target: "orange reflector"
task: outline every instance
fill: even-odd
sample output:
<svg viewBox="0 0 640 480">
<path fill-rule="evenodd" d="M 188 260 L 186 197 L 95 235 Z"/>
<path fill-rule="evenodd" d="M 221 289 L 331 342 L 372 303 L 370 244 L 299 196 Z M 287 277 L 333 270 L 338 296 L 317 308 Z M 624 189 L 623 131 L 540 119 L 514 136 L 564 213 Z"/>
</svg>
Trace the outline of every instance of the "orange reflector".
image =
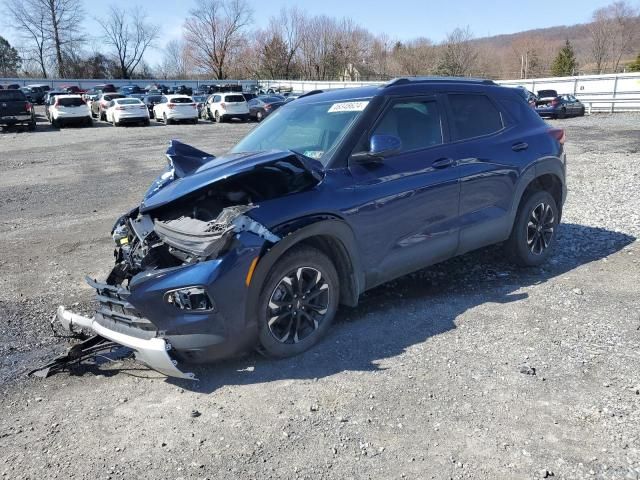
<svg viewBox="0 0 640 480">
<path fill-rule="evenodd" d="M 247 287 L 250 285 L 252 277 L 258 261 L 260 257 L 255 257 L 251 263 L 247 274 L 245 282 Z"/>
</svg>

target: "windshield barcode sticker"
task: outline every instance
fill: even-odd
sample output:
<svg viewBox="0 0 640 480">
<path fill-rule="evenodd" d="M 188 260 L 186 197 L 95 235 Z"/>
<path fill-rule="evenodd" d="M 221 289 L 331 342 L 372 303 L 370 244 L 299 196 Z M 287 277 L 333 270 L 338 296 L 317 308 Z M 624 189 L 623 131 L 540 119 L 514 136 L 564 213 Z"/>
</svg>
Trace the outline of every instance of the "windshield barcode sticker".
<svg viewBox="0 0 640 480">
<path fill-rule="evenodd" d="M 350 102 L 336 103 L 332 105 L 328 111 L 328 113 L 340 112 L 344 112 L 363 111 L 369 103 L 368 101 L 359 101 L 357 102 Z"/>
</svg>

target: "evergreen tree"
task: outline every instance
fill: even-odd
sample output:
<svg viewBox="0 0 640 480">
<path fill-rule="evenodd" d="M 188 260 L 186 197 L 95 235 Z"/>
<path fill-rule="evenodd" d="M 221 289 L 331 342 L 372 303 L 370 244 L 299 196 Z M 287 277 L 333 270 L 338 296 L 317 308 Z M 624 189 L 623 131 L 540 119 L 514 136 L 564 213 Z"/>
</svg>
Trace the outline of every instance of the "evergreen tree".
<svg viewBox="0 0 640 480">
<path fill-rule="evenodd" d="M 640 72 L 640 53 L 639 53 L 635 60 L 627 66 L 628 70 L 631 72 Z"/>
<path fill-rule="evenodd" d="M 0 36 L 0 76 L 5 77 L 12 77 L 17 76 L 17 72 L 21 65 L 22 61 L 16 49 L 10 45 L 6 39 Z"/>
<path fill-rule="evenodd" d="M 567 39 L 565 44 L 559 52 L 553 62 L 551 69 L 553 76 L 570 76 L 575 74 L 578 66 L 574 50 L 568 39 Z"/>
</svg>

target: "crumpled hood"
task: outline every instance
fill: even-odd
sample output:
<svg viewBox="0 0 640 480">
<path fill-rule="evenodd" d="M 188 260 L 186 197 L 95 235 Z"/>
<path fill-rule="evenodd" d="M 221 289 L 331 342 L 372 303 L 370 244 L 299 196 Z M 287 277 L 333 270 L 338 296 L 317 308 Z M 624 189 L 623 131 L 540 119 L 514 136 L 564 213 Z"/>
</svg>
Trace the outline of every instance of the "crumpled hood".
<svg viewBox="0 0 640 480">
<path fill-rule="evenodd" d="M 318 183 L 324 178 L 324 170 L 322 164 L 317 161 L 290 151 L 271 151 L 247 153 L 232 153 L 217 157 L 175 140 L 172 140 L 166 154 L 169 161 L 167 168 L 163 174 L 156 179 L 147 192 L 140 207 L 140 212 L 144 213 L 167 204 L 175 200 L 204 188 L 216 182 L 238 175 L 244 174 L 258 168 L 277 168 L 286 170 L 293 174 L 302 173 L 309 173 Z"/>
</svg>

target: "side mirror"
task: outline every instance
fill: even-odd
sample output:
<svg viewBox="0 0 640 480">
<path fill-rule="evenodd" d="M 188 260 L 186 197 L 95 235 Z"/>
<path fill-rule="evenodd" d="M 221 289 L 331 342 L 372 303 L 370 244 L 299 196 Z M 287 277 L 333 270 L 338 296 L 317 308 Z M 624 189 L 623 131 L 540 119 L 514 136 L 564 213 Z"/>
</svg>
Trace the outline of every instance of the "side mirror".
<svg viewBox="0 0 640 480">
<path fill-rule="evenodd" d="M 380 134 L 371 136 L 369 144 L 369 152 L 362 152 L 352 155 L 352 159 L 359 163 L 364 163 L 379 162 L 384 158 L 399 152 L 402 148 L 402 144 L 401 139 L 393 135 Z"/>
</svg>

